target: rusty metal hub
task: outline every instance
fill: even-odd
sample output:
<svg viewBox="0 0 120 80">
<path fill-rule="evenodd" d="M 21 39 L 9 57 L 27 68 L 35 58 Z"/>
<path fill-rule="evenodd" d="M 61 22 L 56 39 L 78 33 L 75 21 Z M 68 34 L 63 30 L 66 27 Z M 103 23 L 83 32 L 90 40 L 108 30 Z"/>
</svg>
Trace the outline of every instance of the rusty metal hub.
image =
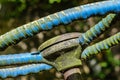
<svg viewBox="0 0 120 80">
<path fill-rule="evenodd" d="M 81 33 L 76 33 L 76 32 L 74 33 L 69 33 L 58 36 L 51 39 L 43 43 L 38 49 L 46 60 L 50 62 L 49 63 L 53 65 L 58 71 L 63 71 L 65 70 L 73 67 L 82 65 L 82 63 L 80 59 L 79 59 L 82 47 L 81 49 L 81 47 L 79 43 L 78 38 L 79 37 L 81 36 Z"/>
</svg>

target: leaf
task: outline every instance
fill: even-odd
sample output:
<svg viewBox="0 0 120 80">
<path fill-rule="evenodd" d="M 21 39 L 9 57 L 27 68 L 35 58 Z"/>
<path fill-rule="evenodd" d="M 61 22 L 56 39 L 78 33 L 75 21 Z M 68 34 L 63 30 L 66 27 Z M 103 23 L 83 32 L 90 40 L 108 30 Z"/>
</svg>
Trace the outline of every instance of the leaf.
<svg viewBox="0 0 120 80">
<path fill-rule="evenodd" d="M 52 4 L 55 2 L 60 3 L 62 1 L 60 0 L 49 0 L 49 3 Z"/>
<path fill-rule="evenodd" d="M 103 67 L 107 67 L 108 66 L 107 62 L 102 62 L 99 64 Z"/>
</svg>

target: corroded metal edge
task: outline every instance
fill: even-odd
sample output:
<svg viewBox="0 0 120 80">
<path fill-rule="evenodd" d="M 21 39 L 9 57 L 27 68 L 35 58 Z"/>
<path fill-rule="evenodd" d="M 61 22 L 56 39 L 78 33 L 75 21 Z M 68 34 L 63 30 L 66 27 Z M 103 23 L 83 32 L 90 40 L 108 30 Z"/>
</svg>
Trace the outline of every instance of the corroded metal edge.
<svg viewBox="0 0 120 80">
<path fill-rule="evenodd" d="M 67 40 L 76 38 L 82 35 L 80 34 L 82 33 L 74 32 L 73 33 L 69 33 L 57 36 L 53 38 L 48 40 L 41 45 L 38 49 L 40 51 L 44 49 L 49 46 L 59 43 L 59 42 Z"/>
</svg>

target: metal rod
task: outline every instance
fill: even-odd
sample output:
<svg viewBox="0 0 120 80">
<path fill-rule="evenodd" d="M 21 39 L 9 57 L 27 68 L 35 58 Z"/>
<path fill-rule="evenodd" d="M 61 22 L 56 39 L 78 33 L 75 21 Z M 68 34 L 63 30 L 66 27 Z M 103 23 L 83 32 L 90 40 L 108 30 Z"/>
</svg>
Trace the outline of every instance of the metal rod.
<svg viewBox="0 0 120 80">
<path fill-rule="evenodd" d="M 64 73 L 64 79 L 67 80 L 83 80 L 82 77 L 80 70 L 80 68 L 74 68 L 70 69 L 65 72 Z"/>
</svg>

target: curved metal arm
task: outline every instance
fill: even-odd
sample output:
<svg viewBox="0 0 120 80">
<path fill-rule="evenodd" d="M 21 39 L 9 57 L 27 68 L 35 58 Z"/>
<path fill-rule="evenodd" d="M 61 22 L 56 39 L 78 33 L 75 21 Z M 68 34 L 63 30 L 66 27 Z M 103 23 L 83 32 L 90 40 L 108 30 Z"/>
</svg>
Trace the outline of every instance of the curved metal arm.
<svg viewBox="0 0 120 80">
<path fill-rule="evenodd" d="M 27 65 L 19 67 L 12 68 L 0 69 L 0 77 L 3 78 L 11 77 L 15 77 L 19 75 L 26 75 L 30 73 L 36 73 L 44 70 L 48 70 L 52 68 L 52 66 L 45 64 L 29 64 L 31 65 Z"/>
<path fill-rule="evenodd" d="M 101 51 L 107 49 L 108 49 L 113 46 L 118 44 L 120 41 L 120 32 L 118 33 L 113 36 L 111 36 L 111 37 L 100 42 L 88 47 L 82 52 L 81 57 L 81 58 L 86 59 L 86 58 L 91 56 L 92 55 L 97 54 Z"/>
<path fill-rule="evenodd" d="M 24 53 L 16 54 L 2 55 L 0 57 L 0 66 L 10 65 L 15 64 L 25 64 L 28 63 L 26 64 L 32 63 L 36 63 L 45 61 L 44 60 L 44 59 L 40 53 L 41 52 L 34 52 L 30 53 Z M 37 54 L 37 55 L 36 56 L 36 54 Z"/>
<path fill-rule="evenodd" d="M 5 49 L 9 46 L 13 44 L 15 44 L 23 39 L 28 38 L 26 37 L 30 37 L 40 32 L 41 31 L 45 30 L 49 30 L 53 28 L 53 26 L 56 26 L 60 24 L 67 24 L 71 22 L 76 19 L 85 19 L 93 15 L 102 15 L 110 12 L 119 13 L 120 11 L 120 1 L 118 0 L 108 0 L 110 1 L 106 1 L 94 3 L 89 4 L 76 7 L 70 9 L 64 10 L 60 12 L 55 13 L 48 16 L 44 17 L 40 19 L 24 25 L 17 28 L 0 36 L 0 50 L 4 50 Z"/>
<path fill-rule="evenodd" d="M 3 78 L 11 77 L 15 77 L 19 75 L 26 75 L 30 73 L 36 73 L 43 70 L 48 70 L 52 68 L 53 67 L 47 64 L 41 64 L 37 62 L 44 62 L 44 60 L 41 54 L 39 53 L 41 52 L 35 52 L 33 53 L 27 53 L 15 54 L 11 55 L 13 54 L 9 55 L 1 55 L 0 58 L 0 66 L 10 65 L 15 64 L 25 64 L 25 63 L 28 65 L 25 65 L 23 66 L 10 68 L 0 69 L 0 77 Z M 33 63 L 37 63 L 38 64 L 33 64 Z M 27 64 L 29 63 L 31 63 L 31 64 Z"/>
<path fill-rule="evenodd" d="M 52 29 L 52 27 L 58 25 L 62 23 L 63 24 L 67 24 L 71 22 L 72 20 L 79 19 L 85 19 L 93 15 L 98 15 L 98 14 L 102 15 L 110 12 L 114 12 L 115 13 L 120 12 L 120 1 L 118 0 L 112 0 L 110 1 L 106 1 L 89 4 L 81 6 L 66 10 L 56 13 L 40 19 L 38 20 L 27 24 L 19 27 L 18 28 L 11 31 L 1 36 L 0 37 L 0 50 L 2 50 L 6 48 L 7 47 L 12 44 L 16 44 L 18 42 L 22 39 L 33 36 L 35 34 L 36 34 L 41 31 L 46 30 Z M 30 64 L 30 65 L 13 68 L 0 69 L 0 77 L 5 78 L 9 76 L 15 77 L 16 76 L 21 75 L 25 75 L 32 72 L 38 72 L 42 70 L 46 70 L 51 69 L 51 66 L 44 64 L 44 66 L 40 64 Z M 89 47 L 84 50 L 82 54 L 82 58 L 86 59 L 86 57 L 92 54 L 97 54 L 100 51 L 104 49 L 107 49 L 113 45 L 118 44 L 118 41 L 120 41 L 120 33 L 119 33 L 114 36 L 113 36 L 106 40 Z M 89 40 L 83 40 L 89 42 L 94 38 L 92 37 L 96 37 L 96 35 L 94 35 L 94 33 L 88 31 L 85 36 L 85 37 L 87 36 Z M 9 64 L 13 64 L 12 63 L 10 60 L 10 58 L 9 56 L 9 60 L 5 61 L 6 62 L 2 61 L 4 57 L 1 57 L 0 60 L 1 65 Z M 99 31 L 104 31 L 101 29 L 103 29 L 109 26 L 105 26 L 104 28 L 102 26 L 98 28 L 100 29 L 98 32 L 96 28 L 94 28 L 96 32 L 95 34 L 100 34 Z M 33 58 L 33 61 L 35 61 L 38 59 L 36 58 L 31 56 L 29 56 Z M 32 60 L 28 58 L 29 54 L 26 59 L 24 55 L 24 59 L 28 60 Z M 89 36 L 86 35 L 89 33 L 93 34 Z M 17 59 L 16 61 L 17 57 L 14 62 L 17 63 L 18 60 Z M 101 22 L 97 24 L 99 25 L 103 23 Z M 92 53 L 90 51 L 88 50 L 92 50 Z M 18 59 L 22 60 L 21 58 Z M 111 17 L 110 20 L 112 20 Z M 106 21 L 108 22 L 107 19 Z M 113 15 L 112 17 L 114 17 Z M 5 56 L 4 58 L 6 58 Z M 107 4 L 109 5 L 106 5 Z M 104 22 L 104 19 L 103 20 Z M 93 47 L 95 48 L 92 48 Z M 24 61 L 23 62 L 24 64 Z"/>
<path fill-rule="evenodd" d="M 98 23 L 87 31 L 88 32 L 83 33 L 81 37 L 79 39 L 80 44 L 84 45 L 85 44 L 90 43 L 92 41 L 101 34 L 104 32 L 102 31 L 107 31 L 105 30 L 109 28 L 111 23 L 115 17 L 117 15 L 115 14 L 110 14 L 108 15 L 104 18 Z"/>
</svg>

